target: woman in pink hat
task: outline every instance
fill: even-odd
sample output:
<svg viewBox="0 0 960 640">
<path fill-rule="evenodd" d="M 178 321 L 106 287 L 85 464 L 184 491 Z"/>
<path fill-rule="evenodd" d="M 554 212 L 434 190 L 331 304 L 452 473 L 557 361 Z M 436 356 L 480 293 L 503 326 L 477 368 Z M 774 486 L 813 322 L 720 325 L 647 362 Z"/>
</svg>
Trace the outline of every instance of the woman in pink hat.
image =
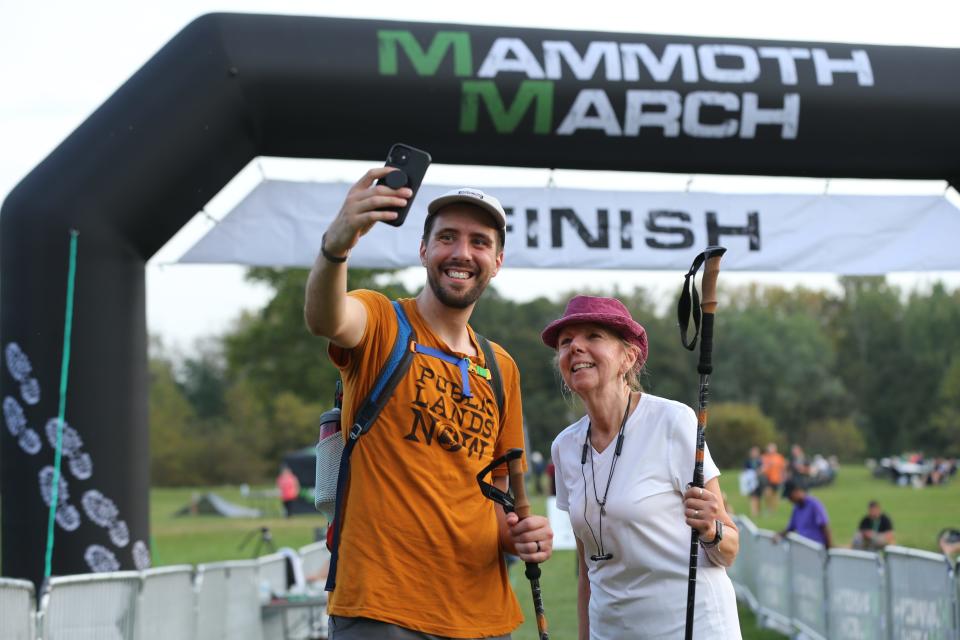
<svg viewBox="0 0 960 640">
<path fill-rule="evenodd" d="M 682 638 L 685 625 L 691 526 L 699 531 L 701 544 L 695 607 L 694 633 L 697 638 L 741 638 L 734 589 L 723 567 L 731 565 L 738 551 L 738 531 L 723 506 L 716 466 L 707 449 L 704 453 L 705 489 L 688 488 L 695 461 L 697 422 L 694 412 L 686 405 L 642 392 L 639 380 L 648 352 L 646 332 L 618 299 L 578 295 L 570 300 L 562 317 L 549 324 L 542 333 L 543 343 L 557 351 L 556 363 L 565 385 L 583 401 L 587 414 L 561 432 L 551 446 L 556 469 L 557 507 L 568 512 L 576 535 L 580 562 L 578 597 L 579 639 Z"/>
</svg>

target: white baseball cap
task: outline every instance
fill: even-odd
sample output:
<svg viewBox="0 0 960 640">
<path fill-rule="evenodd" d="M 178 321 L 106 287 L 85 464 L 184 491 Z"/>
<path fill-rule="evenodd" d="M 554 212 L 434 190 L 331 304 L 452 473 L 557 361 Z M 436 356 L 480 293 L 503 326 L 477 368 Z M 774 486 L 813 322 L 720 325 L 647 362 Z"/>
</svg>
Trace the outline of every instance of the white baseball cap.
<svg viewBox="0 0 960 640">
<path fill-rule="evenodd" d="M 504 231 L 506 226 L 506 215 L 502 206 L 498 199 L 484 193 L 478 189 L 468 188 L 458 188 L 450 191 L 434 199 L 428 206 L 428 216 L 433 214 L 443 207 L 455 203 L 464 203 L 476 206 L 489 213 L 493 218 L 499 231 Z"/>
</svg>

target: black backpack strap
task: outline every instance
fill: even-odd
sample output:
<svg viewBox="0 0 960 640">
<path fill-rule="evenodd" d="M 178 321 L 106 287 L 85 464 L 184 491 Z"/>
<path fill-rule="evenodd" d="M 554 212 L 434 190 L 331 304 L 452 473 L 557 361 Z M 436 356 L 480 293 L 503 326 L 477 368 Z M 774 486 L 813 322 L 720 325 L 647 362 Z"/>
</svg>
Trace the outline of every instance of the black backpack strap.
<svg viewBox="0 0 960 640">
<path fill-rule="evenodd" d="M 493 349 L 491 344 L 485 337 L 478 333 L 473 332 L 483 352 L 486 368 L 490 370 L 491 376 L 490 383 L 497 402 L 498 410 L 501 420 L 502 418 L 504 403 L 504 395 L 503 384 L 498 363 Z"/>
<path fill-rule="evenodd" d="M 410 347 L 411 343 L 416 341 L 416 336 L 400 302 L 392 302 L 398 325 L 398 333 L 390 354 L 371 390 L 357 412 L 354 422 L 349 431 L 339 465 L 336 497 L 327 581 L 325 587 L 325 591 L 333 591 L 335 587 L 341 526 L 347 480 L 349 476 L 349 459 L 360 436 L 368 432 L 398 385 L 408 371 L 413 357 L 413 352 Z"/>
</svg>

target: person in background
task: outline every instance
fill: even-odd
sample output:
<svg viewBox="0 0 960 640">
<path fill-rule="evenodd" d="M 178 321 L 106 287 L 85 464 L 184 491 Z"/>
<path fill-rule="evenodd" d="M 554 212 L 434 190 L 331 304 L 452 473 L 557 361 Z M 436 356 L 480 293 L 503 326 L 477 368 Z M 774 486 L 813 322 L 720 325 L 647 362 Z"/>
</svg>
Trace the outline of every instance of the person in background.
<svg viewBox="0 0 960 640">
<path fill-rule="evenodd" d="M 810 475 L 811 470 L 805 453 L 802 447 L 798 444 L 792 444 L 791 449 L 789 467 L 789 477 L 793 479 L 795 483 L 807 486 L 807 481 Z"/>
<path fill-rule="evenodd" d="M 945 528 L 939 532 L 937 540 L 939 547 L 944 555 L 951 559 L 958 554 L 960 554 L 960 529 L 954 528 Z"/>
<path fill-rule="evenodd" d="M 777 444 L 771 442 L 766 446 L 766 451 L 762 456 L 762 463 L 761 472 L 766 484 L 763 489 L 767 511 L 771 514 L 777 510 L 781 489 L 785 479 L 787 463 L 783 455 L 778 452 Z"/>
<path fill-rule="evenodd" d="M 538 495 L 543 495 L 542 480 L 546 464 L 543 454 L 539 450 L 534 450 L 530 455 L 530 460 L 532 468 L 534 492 Z"/>
<path fill-rule="evenodd" d="M 288 465 L 283 465 L 276 481 L 276 485 L 280 493 L 280 497 L 284 507 L 285 517 L 291 517 L 293 514 L 293 505 L 299 495 L 300 487 L 299 481 Z"/>
<path fill-rule="evenodd" d="M 762 466 L 762 461 L 759 446 L 752 446 L 749 451 L 748 457 L 744 463 L 743 469 L 740 480 L 741 484 L 741 494 L 749 496 L 751 516 L 755 518 L 759 515 L 761 498 L 764 487 L 763 476 L 761 472 Z"/>
<path fill-rule="evenodd" d="M 784 493 L 793 504 L 793 509 L 787 527 L 777 534 L 777 540 L 792 532 L 821 544 L 828 549 L 832 547 L 832 541 L 828 514 L 822 503 L 815 497 L 808 494 L 805 488 L 791 480 L 784 485 Z"/>
<path fill-rule="evenodd" d="M 874 500 L 868 503 L 868 512 L 861 520 L 851 546 L 855 549 L 874 551 L 879 550 L 890 544 L 894 544 L 894 535 L 893 524 L 890 518 L 882 512 L 878 502 Z"/>
<path fill-rule="evenodd" d="M 835 473 L 834 468 L 825 456 L 818 453 L 814 455 L 811 464 L 811 473 L 813 482 L 817 485 L 825 485 L 829 484 L 833 481 Z"/>
<path fill-rule="evenodd" d="M 555 466 L 553 461 L 551 457 L 546 467 L 545 473 L 548 479 L 549 495 L 552 496 L 557 496 L 556 487 Z"/>
</svg>

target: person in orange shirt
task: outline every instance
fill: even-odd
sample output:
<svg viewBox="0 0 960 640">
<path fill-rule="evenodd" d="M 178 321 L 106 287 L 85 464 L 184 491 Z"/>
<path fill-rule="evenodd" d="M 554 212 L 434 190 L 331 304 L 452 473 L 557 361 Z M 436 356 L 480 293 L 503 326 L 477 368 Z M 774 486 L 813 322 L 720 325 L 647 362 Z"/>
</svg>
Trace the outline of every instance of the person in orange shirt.
<svg viewBox="0 0 960 640">
<path fill-rule="evenodd" d="M 775 512 L 777 507 L 781 491 L 785 478 L 787 464 L 783 455 L 778 452 L 777 445 L 771 441 L 767 446 L 761 460 L 761 472 L 765 480 L 764 499 L 768 512 Z"/>
<path fill-rule="evenodd" d="M 521 521 L 481 494 L 475 477 L 490 461 L 523 444 L 519 375 L 515 362 L 501 346 L 491 343 L 503 386 L 502 412 L 490 383 L 476 372 L 490 369 L 469 322 L 475 303 L 502 265 L 506 217 L 497 199 L 474 189 L 458 189 L 429 203 L 419 253 L 428 281 L 418 297 L 399 301 L 424 352 L 416 350 L 410 367 L 370 429 L 359 440 L 351 458 L 347 497 L 342 511 L 336 582 L 329 599 L 331 639 L 506 638 L 524 619 L 508 579 L 503 552 L 515 554 L 524 562 L 542 563 L 551 556 L 553 535 L 546 517 L 533 515 Z M 340 212 L 327 229 L 307 283 L 304 316 L 311 333 L 329 338 L 329 356 L 340 370 L 344 389 L 341 423 L 348 426 L 377 377 L 399 331 L 390 299 L 374 291 L 347 291 L 347 257 L 362 235 L 378 222 L 395 219 L 396 213 L 387 208 L 405 206 L 413 191 L 375 184 L 393 168 L 372 169 L 350 189 Z M 494 471 L 494 484 L 504 491 L 508 485 L 505 467 Z"/>
</svg>

